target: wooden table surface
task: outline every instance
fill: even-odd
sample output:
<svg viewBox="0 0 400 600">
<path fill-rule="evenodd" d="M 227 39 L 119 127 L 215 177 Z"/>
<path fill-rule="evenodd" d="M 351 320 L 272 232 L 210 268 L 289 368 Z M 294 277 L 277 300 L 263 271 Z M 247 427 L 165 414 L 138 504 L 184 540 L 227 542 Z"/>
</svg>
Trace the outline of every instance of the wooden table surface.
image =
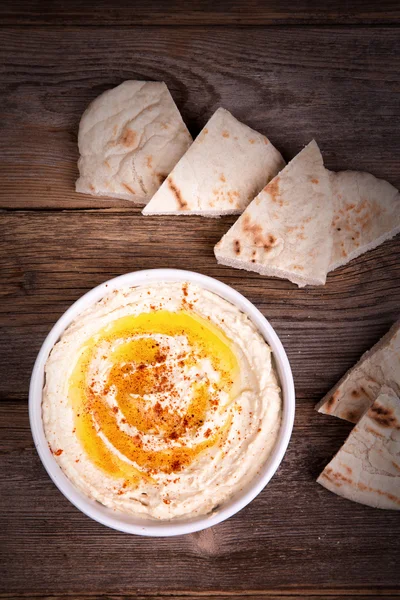
<svg viewBox="0 0 400 600">
<path fill-rule="evenodd" d="M 268 136 L 288 161 L 314 136 L 318 141 L 328 169 L 364 169 L 400 187 L 400 125 L 399 76 L 400 6 L 398 2 L 312 2 L 308 0 L 264 3 L 259 0 L 227 2 L 200 2 L 195 6 L 178 2 L 45 2 L 16 0 L 0 6 L 1 88 L 0 185 L 1 260 L 0 419 L 0 597 L 61 599 L 192 598 L 364 598 L 400 596 L 400 513 L 370 509 L 339 498 L 314 483 L 317 475 L 344 441 L 352 425 L 314 412 L 314 404 L 400 316 L 400 236 L 330 274 L 325 287 L 298 289 L 290 283 L 216 265 L 212 247 L 235 219 L 146 218 L 129 202 L 93 198 L 75 194 L 78 123 L 83 110 L 99 93 L 128 79 L 165 80 L 192 134 L 196 134 L 219 105 Z M 292 365 L 297 393 L 296 420 L 290 447 L 279 470 L 265 490 L 248 507 L 224 523 L 200 533 L 168 539 L 130 536 L 108 529 L 84 516 L 61 495 L 44 471 L 33 445 L 28 422 L 28 384 L 34 359 L 46 334 L 68 306 L 93 286 L 122 273 L 154 267 L 188 268 L 218 278 L 246 295 L 272 323 L 285 346 Z"/>
</svg>

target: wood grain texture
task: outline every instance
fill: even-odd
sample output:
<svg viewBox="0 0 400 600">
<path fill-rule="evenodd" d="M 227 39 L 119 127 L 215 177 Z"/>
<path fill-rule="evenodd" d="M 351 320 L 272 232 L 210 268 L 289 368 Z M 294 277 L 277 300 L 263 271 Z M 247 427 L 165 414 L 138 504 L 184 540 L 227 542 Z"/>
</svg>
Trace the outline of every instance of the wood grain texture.
<svg viewBox="0 0 400 600">
<path fill-rule="evenodd" d="M 16 600 L 30 600 L 34 598 L 44 600 L 143 600 L 167 598 L 169 600 L 202 600 L 206 598 L 212 600 L 235 600 L 235 598 L 242 598 L 246 600 L 259 600 L 265 598 L 269 600 L 342 600 L 370 600 L 374 598 L 384 598 L 388 600 L 393 600 L 400 597 L 400 593 L 395 590 L 372 590 L 364 592 L 357 590 L 336 590 L 324 589 L 323 595 L 311 592 L 306 589 L 302 590 L 296 589 L 296 591 L 286 590 L 279 590 L 279 592 L 273 592 L 262 590 L 227 592 L 222 593 L 213 591 L 199 593 L 187 591 L 172 591 L 167 592 L 157 591 L 157 596 L 152 592 L 147 594 L 141 590 L 139 593 L 105 594 L 47 594 L 33 595 L 0 593 L 0 598 Z"/>
<path fill-rule="evenodd" d="M 74 193 L 74 183 L 77 177 L 77 134 L 80 117 L 89 103 L 102 92 L 128 79 L 165 80 L 193 135 L 197 133 L 217 107 L 223 106 L 244 122 L 266 134 L 289 161 L 313 136 L 318 140 L 328 168 L 366 170 L 400 188 L 400 158 L 398 143 L 400 136 L 399 55 L 400 28 L 274 28 L 136 27 L 133 35 L 131 29 L 95 28 L 78 29 L 30 28 L 21 44 L 21 29 L 12 28 L 0 30 L 0 59 L 2 66 L 0 159 L 0 208 L 79 208 L 132 207 L 129 202 L 101 199 Z"/>
<path fill-rule="evenodd" d="M 206 598 L 212 600 L 234 600 L 238 598 L 248 600 L 258 600 L 262 599 L 275 600 L 344 600 L 370 600 L 374 598 L 384 598 L 388 600 L 393 600 L 399 598 L 400 592 L 383 590 L 372 590 L 364 592 L 357 590 L 344 590 L 340 591 L 328 589 L 324 589 L 323 595 L 316 593 L 311 593 L 307 589 L 297 591 L 285 590 L 274 592 L 262 590 L 248 592 L 236 591 L 222 593 L 213 591 L 208 591 L 201 593 L 186 591 L 171 591 L 167 592 L 157 591 L 156 597 L 153 592 L 148 593 L 141 591 L 137 594 L 128 593 L 110 594 L 68 594 L 34 595 L 0 593 L 0 598 L 4 599 L 19 600 L 36 599 L 47 600 L 143 600 L 167 598 L 169 600 L 202 600 Z"/>
<path fill-rule="evenodd" d="M 83 3 L 78 0 L 69 0 L 68 4 L 60 0 L 46 2 L 42 0 L 4 0 L 0 9 L 0 15 L 3 25 L 22 25 L 41 24 L 53 26 L 58 25 L 119 25 L 123 26 L 142 25 L 258 25 L 291 24 L 371 24 L 382 23 L 399 24 L 400 12 L 398 1 L 390 0 L 382 2 L 355 0 L 348 2 L 329 0 L 325 2 L 314 0 L 290 0 L 283 2 L 276 0 L 241 0 L 212 2 L 208 0 L 202 0 L 188 3 L 177 0 L 148 2 L 144 0 L 137 0 L 133 3 L 122 0 L 115 0 L 111 3 L 106 0 L 87 0 Z"/>
<path fill-rule="evenodd" d="M 400 187 L 399 4 L 393 1 L 318 2 L 311 0 L 262 2 L 258 0 L 190 4 L 177 2 L 106 2 L 8 0 L 0 5 L 1 130 L 0 143 L 0 534 L 0 598 L 56 600 L 125 600 L 129 598 L 209 598 L 357 599 L 400 597 L 400 523 L 397 513 L 370 509 L 338 498 L 314 482 L 351 430 L 351 424 L 316 413 L 313 405 L 400 316 L 400 236 L 329 275 L 326 287 L 300 290 L 288 282 L 217 266 L 212 248 L 234 219 L 146 218 L 129 202 L 93 198 L 75 194 L 78 123 L 87 104 L 103 91 L 129 78 L 165 80 L 194 136 L 218 106 L 223 106 L 263 133 L 290 159 L 314 136 L 330 169 L 364 169 Z M 214 276 L 245 294 L 271 321 L 286 348 L 293 370 L 297 394 L 296 420 L 292 441 L 279 471 L 259 497 L 232 519 L 204 532 L 176 538 L 141 538 L 112 531 L 86 518 L 57 491 L 42 467 L 29 432 L 27 401 L 30 372 L 41 343 L 59 316 L 81 295 L 104 280 L 129 271 L 156 267 L 186 268 Z"/>
<path fill-rule="evenodd" d="M 349 503 L 320 488 L 314 480 L 343 442 L 352 425 L 314 412 L 315 402 L 361 354 L 381 336 L 398 316 L 400 289 L 400 238 L 393 240 L 330 275 L 326 287 L 300 290 L 290 283 L 217 267 L 212 252 L 213 245 L 234 219 L 209 220 L 198 218 L 144 218 L 139 211 L 106 211 L 6 212 L 0 215 L 3 235 L 0 247 L 1 289 L 0 402 L 0 570 L 0 590 L 15 593 L 99 593 L 170 590 L 184 592 L 200 590 L 290 590 L 292 585 L 317 592 L 330 582 L 339 588 L 364 590 L 400 588 L 397 558 L 400 536 L 398 515 Z M 297 389 L 297 414 L 293 439 L 281 469 L 262 495 L 236 517 L 207 532 L 173 539 L 142 539 L 113 532 L 87 519 L 61 496 L 42 468 L 29 433 L 26 401 L 31 367 L 44 336 L 69 305 L 90 288 L 104 280 L 127 271 L 158 266 L 191 268 L 220 279 L 246 294 L 271 321 L 285 345 L 292 365 Z M 21 567 L 30 577 L 21 578 Z"/>
<path fill-rule="evenodd" d="M 399 592 L 398 555 L 400 551 L 399 521 L 397 512 L 376 510 L 341 499 L 316 484 L 315 476 L 345 439 L 352 425 L 315 413 L 312 402 L 298 404 L 294 434 L 284 461 L 266 489 L 247 507 L 234 517 L 217 526 L 199 533 L 171 538 L 140 538 L 110 530 L 84 516 L 65 499 L 48 478 L 35 451 L 29 429 L 26 403 L 12 401 L 0 403 L 0 496 L 2 507 L 0 514 L 0 590 L 10 593 L 62 594 L 67 591 L 73 597 L 89 590 L 93 594 L 130 594 L 144 592 L 203 592 L 247 591 L 265 591 L 298 595 L 298 589 L 321 596 L 321 590 L 337 588 L 344 597 L 350 597 L 355 589 L 362 593 L 393 590 Z"/>
<path fill-rule="evenodd" d="M 30 373 L 35 357 L 46 334 L 68 306 L 89 289 L 114 276 L 139 269 L 169 267 L 195 270 L 217 278 L 234 287 L 255 303 L 275 327 L 286 348 L 293 367 L 298 398 L 317 401 L 359 357 L 361 353 L 373 345 L 400 315 L 400 236 L 330 274 L 325 287 L 299 289 L 288 281 L 262 277 L 256 274 L 218 266 L 213 255 L 213 246 L 234 221 L 234 216 L 217 220 L 198 217 L 143 217 L 138 209 L 133 211 L 10 212 L 1 214 L 3 234 L 0 244 L 1 287 L 0 321 L 3 330 L 0 358 L 0 399 L 26 399 Z"/>
</svg>

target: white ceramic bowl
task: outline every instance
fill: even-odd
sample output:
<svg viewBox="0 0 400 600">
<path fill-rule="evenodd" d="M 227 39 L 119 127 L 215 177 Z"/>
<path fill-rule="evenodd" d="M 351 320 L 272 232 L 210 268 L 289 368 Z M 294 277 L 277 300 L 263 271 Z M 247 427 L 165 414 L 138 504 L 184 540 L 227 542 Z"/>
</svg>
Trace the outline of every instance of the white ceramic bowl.
<svg viewBox="0 0 400 600">
<path fill-rule="evenodd" d="M 56 323 L 43 343 L 35 363 L 30 383 L 29 398 L 29 412 L 31 429 L 35 445 L 42 462 L 52 480 L 68 500 L 89 517 L 111 528 L 128 533 L 149 536 L 168 536 L 185 534 L 201 530 L 214 525 L 232 516 L 248 504 L 264 488 L 276 471 L 286 451 L 290 438 L 294 421 L 295 403 L 294 383 L 290 366 L 284 349 L 275 331 L 259 310 L 237 291 L 217 280 L 194 272 L 171 269 L 155 269 L 129 273 L 110 280 L 98 286 L 87 293 L 72 305 Z M 145 284 L 172 281 L 189 281 L 217 294 L 232 303 L 249 316 L 272 349 L 283 393 L 283 413 L 281 426 L 277 441 L 272 452 L 256 478 L 243 490 L 228 501 L 209 516 L 201 516 L 190 519 L 169 521 L 158 521 L 125 515 L 114 511 L 87 497 L 77 489 L 64 474 L 51 453 L 44 432 L 42 418 L 42 393 L 44 382 L 44 368 L 51 349 L 71 322 L 87 308 L 115 289 L 127 286 L 136 286 Z"/>
</svg>

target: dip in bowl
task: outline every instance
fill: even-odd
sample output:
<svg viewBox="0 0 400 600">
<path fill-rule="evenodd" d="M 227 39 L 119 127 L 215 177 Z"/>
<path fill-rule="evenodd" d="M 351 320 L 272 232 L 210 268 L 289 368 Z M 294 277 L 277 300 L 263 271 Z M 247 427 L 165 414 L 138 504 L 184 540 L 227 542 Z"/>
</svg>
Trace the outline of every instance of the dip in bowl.
<svg viewBox="0 0 400 600">
<path fill-rule="evenodd" d="M 33 372 L 30 393 L 30 412 L 32 431 L 39 454 L 48 472 L 62 492 L 81 510 L 102 523 L 123 531 L 147 535 L 174 535 L 203 529 L 229 517 L 245 505 L 263 488 L 275 471 L 287 447 L 294 418 L 294 390 L 290 368 L 284 351 L 275 333 L 259 311 L 238 293 L 216 280 L 186 271 L 154 270 L 124 275 L 94 289 L 73 305 L 55 326 L 42 347 Z"/>
</svg>

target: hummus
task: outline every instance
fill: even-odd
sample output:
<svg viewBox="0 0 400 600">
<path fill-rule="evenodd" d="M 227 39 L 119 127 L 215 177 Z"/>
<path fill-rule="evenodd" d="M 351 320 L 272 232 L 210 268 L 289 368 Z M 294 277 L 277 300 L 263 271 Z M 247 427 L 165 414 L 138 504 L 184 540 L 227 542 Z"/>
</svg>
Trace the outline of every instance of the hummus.
<svg viewBox="0 0 400 600">
<path fill-rule="evenodd" d="M 43 418 L 46 436 L 51 450 L 67 477 L 86 495 L 115 510 L 157 519 L 188 517 L 209 513 L 247 485 L 255 476 L 273 448 L 280 425 L 282 401 L 269 347 L 248 317 L 237 308 L 213 293 L 188 283 L 162 283 L 115 290 L 83 313 L 69 326 L 51 352 L 45 367 L 46 382 L 43 394 Z"/>
</svg>

